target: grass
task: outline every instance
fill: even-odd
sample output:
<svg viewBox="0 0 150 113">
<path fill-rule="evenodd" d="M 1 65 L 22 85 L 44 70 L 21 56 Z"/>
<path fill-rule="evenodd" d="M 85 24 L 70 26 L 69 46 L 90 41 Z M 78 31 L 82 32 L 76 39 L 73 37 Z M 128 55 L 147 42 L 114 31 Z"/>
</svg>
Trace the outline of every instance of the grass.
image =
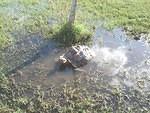
<svg viewBox="0 0 150 113">
<path fill-rule="evenodd" d="M 34 32 L 39 32 L 43 30 L 44 37 L 48 37 L 48 39 L 51 35 L 51 31 L 49 31 L 51 25 L 47 22 L 51 19 L 57 20 L 57 22 L 65 23 L 67 19 L 70 7 L 71 0 L 62 0 L 64 1 L 56 0 L 1 0 L 0 3 L 0 16 L 1 14 L 0 23 L 0 27 L 1 25 L 0 32 L 1 35 L 0 40 L 1 40 L 0 47 L 3 47 L 11 42 L 13 37 L 10 33 L 19 31 L 18 32 L 22 31 L 26 32 L 23 34 Z M 77 11 L 76 20 L 79 23 L 81 23 L 88 26 L 96 25 L 95 23 L 96 21 L 100 21 L 102 22 L 104 27 L 111 29 L 115 27 L 123 27 L 132 34 L 149 33 L 150 31 L 150 13 L 149 9 L 150 5 L 150 1 L 144 0 L 81 0 L 79 1 L 78 2 L 78 7 Z"/>
<path fill-rule="evenodd" d="M 62 26 L 56 33 L 55 33 L 53 37 L 54 39 L 55 40 L 61 44 L 63 46 L 67 46 L 65 47 L 77 44 L 85 44 L 89 42 L 90 42 L 92 36 L 92 32 L 89 31 L 86 27 L 81 24 L 74 23 L 76 24 L 72 25 L 71 25 L 67 23 L 63 25 Z"/>
<path fill-rule="evenodd" d="M 85 0 L 84 5 L 82 1 L 81 3 L 81 7 L 82 6 L 87 10 L 83 10 L 83 15 L 85 12 L 85 16 L 87 14 L 89 18 L 92 17 L 93 17 L 96 19 L 100 19 L 100 18 L 106 22 L 105 26 L 109 28 L 112 28 L 116 26 L 120 27 L 124 27 L 128 30 L 129 30 L 134 33 L 132 34 L 141 33 L 148 33 L 150 32 L 149 27 L 150 29 L 150 24 L 149 16 L 150 14 L 148 10 L 150 1 L 144 0 L 125 0 L 127 1 L 121 0 L 102 0 L 96 1 L 97 0 L 92 1 L 90 0 L 86 0 L 89 2 L 86 2 Z M 95 1 L 95 5 L 94 4 Z"/>
<path fill-rule="evenodd" d="M 143 93 L 137 90 L 130 88 L 128 90 L 122 89 L 118 87 L 112 86 L 100 80 L 104 77 L 100 76 L 98 77 L 99 81 L 95 80 L 96 75 L 89 76 L 88 74 L 85 78 L 79 77 L 75 77 L 74 80 L 68 82 L 57 87 L 53 85 L 50 85 L 48 89 L 45 91 L 39 86 L 35 86 L 29 83 L 30 82 L 20 85 L 15 83 L 14 79 L 9 79 L 3 75 L 1 75 L 0 78 L 0 113 L 113 113 L 111 112 L 120 113 L 148 113 L 149 111 L 149 94 L 144 94 L 143 96 Z"/>
<path fill-rule="evenodd" d="M 135 89 L 129 88 L 128 92 L 125 90 L 118 87 L 114 87 L 100 81 L 95 82 L 96 77 L 93 75 L 88 78 L 88 74 L 86 79 L 76 79 L 59 87 L 51 86 L 50 85 L 50 89 L 45 92 L 39 87 L 32 86 L 32 84 L 25 84 L 19 85 L 15 83 L 15 81 L 9 79 L 4 75 L 0 72 L 0 113 L 101 113 L 112 113 L 110 112 L 122 113 L 126 112 L 131 113 L 145 113 L 149 112 L 149 104 L 150 98 L 149 93 L 145 94 Z M 12 33 L 17 33 L 19 38 L 20 38 L 24 35 L 35 33 L 41 33 L 44 38 L 50 38 L 56 34 L 66 37 L 66 34 L 64 35 L 65 30 L 62 26 L 62 29 L 56 27 L 55 25 L 61 25 L 66 23 L 71 1 L 69 0 L 0 0 L 0 48 L 3 48 L 14 42 L 18 40 Z M 149 9 L 150 5 L 150 1 L 146 0 L 79 0 L 76 18 L 76 23 L 82 24 L 83 26 L 86 25 L 88 30 L 93 26 L 97 25 L 97 21 L 101 21 L 102 25 L 107 28 L 111 29 L 115 27 L 123 27 L 133 35 L 143 33 L 150 33 L 150 13 Z M 81 29 L 75 29 L 75 32 L 79 33 L 85 30 L 82 26 L 77 26 Z M 4 64 L 0 60 L 0 64 Z M 104 80 L 100 77 L 99 79 Z M 0 52 L 0 56 L 2 55 Z"/>
</svg>

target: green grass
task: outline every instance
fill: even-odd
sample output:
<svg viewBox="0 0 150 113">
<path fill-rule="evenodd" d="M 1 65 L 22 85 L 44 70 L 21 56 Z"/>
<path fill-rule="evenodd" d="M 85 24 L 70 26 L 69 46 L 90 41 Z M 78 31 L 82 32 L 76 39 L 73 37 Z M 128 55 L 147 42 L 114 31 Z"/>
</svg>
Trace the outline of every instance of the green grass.
<svg viewBox="0 0 150 113">
<path fill-rule="evenodd" d="M 62 84 L 58 87 L 52 84 L 45 91 L 39 86 L 35 86 L 30 83 L 30 82 L 19 85 L 15 83 L 14 79 L 9 79 L 3 75 L 0 75 L 0 113 L 113 113 L 111 112 L 120 113 L 148 113 L 149 111 L 149 104 L 150 106 L 149 100 L 150 98 L 148 93 L 143 94 L 143 93 L 138 90 L 131 88 L 127 89 L 129 90 L 122 89 L 118 86 L 116 87 L 104 82 L 102 76 L 97 77 L 93 75 L 91 76 L 87 75 L 83 78 L 84 77 L 77 77 L 77 76 L 72 80 L 67 83 Z"/>
<path fill-rule="evenodd" d="M 57 20 L 61 23 L 65 23 L 67 19 L 70 7 L 71 0 L 67 0 L 14 0 L 1 0 L 0 3 L 0 35 L 1 33 L 0 41 L 1 39 L 0 47 L 3 47 L 11 42 L 11 33 L 19 31 L 17 32 L 23 31 L 28 33 L 35 32 L 39 32 L 43 30 L 44 37 L 48 37 L 48 39 L 51 35 L 49 30 L 51 26 L 48 24 L 48 20 L 52 18 Z M 123 27 L 129 31 L 133 34 L 148 33 L 150 32 L 150 13 L 149 9 L 150 5 L 150 1 L 146 0 L 82 0 L 78 1 L 78 7 L 77 11 L 76 20 L 79 23 L 86 24 L 84 25 L 90 26 L 95 25 L 95 21 L 99 21 L 103 22 L 103 26 L 107 28 L 122 27 Z"/>
<path fill-rule="evenodd" d="M 88 44 L 86 43 L 90 42 L 92 36 L 92 32 L 89 31 L 84 25 L 75 23 L 76 24 L 71 25 L 67 23 L 63 25 L 62 26 L 62 27 L 57 30 L 59 31 L 55 31 L 57 32 L 53 35 L 54 40 L 55 40 L 61 44 L 61 46 L 66 46 L 66 47 L 77 44 Z"/>
<path fill-rule="evenodd" d="M 130 30 L 135 33 L 141 33 L 145 32 L 149 33 L 150 31 L 150 13 L 149 11 L 150 1 L 144 0 L 98 0 L 100 1 L 94 0 L 87 0 L 87 2 L 85 1 L 81 1 L 83 2 L 79 3 L 83 9 L 82 16 L 83 14 L 88 15 L 88 18 L 92 17 L 92 19 L 96 19 L 96 20 L 100 19 L 104 20 L 106 24 L 104 25 L 108 27 L 108 28 L 112 28 L 116 26 L 120 27 L 124 27 L 129 30 Z M 86 17 L 82 17 L 84 21 L 85 18 Z"/>
<path fill-rule="evenodd" d="M 149 103 L 150 97 L 148 93 L 144 95 L 140 92 L 136 90 L 131 88 L 128 92 L 120 88 L 116 88 L 103 83 L 103 81 L 94 82 L 95 76 L 90 77 L 86 79 L 79 80 L 79 79 L 71 81 L 58 88 L 56 87 L 50 86 L 50 90 L 48 90 L 48 99 L 43 98 L 43 94 L 47 95 L 47 93 L 43 92 L 42 89 L 36 88 L 32 86 L 28 85 L 18 85 L 14 83 L 15 82 L 7 79 L 4 75 L 0 73 L 0 113 L 38 113 L 40 110 L 40 113 L 52 113 L 56 112 L 61 113 L 101 113 L 99 112 L 110 113 L 115 109 L 115 112 L 121 113 L 127 112 L 132 113 L 139 112 L 143 112 L 147 113 L 149 109 Z M 49 19 L 56 20 L 59 26 L 66 23 L 70 7 L 71 0 L 0 0 L 0 48 L 3 48 L 16 41 L 14 35 L 11 33 L 18 33 L 17 37 L 21 37 L 23 35 L 27 35 L 32 33 L 41 32 L 44 38 L 48 38 L 52 37 L 56 33 L 63 36 L 64 32 L 63 29 L 57 28 L 55 25 L 57 24 L 49 24 Z M 150 5 L 150 0 L 78 0 L 78 6 L 76 18 L 76 23 L 88 26 L 89 30 L 98 21 L 102 22 L 104 27 L 111 29 L 115 27 L 123 27 L 129 31 L 133 34 L 150 33 L 150 13 L 149 9 Z M 81 28 L 74 31 L 80 33 L 82 30 L 83 34 L 87 31 L 81 26 L 78 27 Z M 30 93 L 32 94 L 32 98 L 25 96 Z M 102 90 L 107 92 L 96 92 Z M 2 53 L 0 53 L 0 58 L 2 58 Z M 2 63 L 4 65 L 0 59 L 0 64 Z M 103 80 L 102 78 L 99 79 Z"/>
</svg>

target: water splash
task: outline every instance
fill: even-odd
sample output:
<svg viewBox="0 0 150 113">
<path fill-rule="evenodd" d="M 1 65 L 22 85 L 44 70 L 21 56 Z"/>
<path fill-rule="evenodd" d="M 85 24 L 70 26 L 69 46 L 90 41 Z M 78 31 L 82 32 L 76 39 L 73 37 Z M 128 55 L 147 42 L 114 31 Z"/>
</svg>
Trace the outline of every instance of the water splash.
<svg viewBox="0 0 150 113">
<path fill-rule="evenodd" d="M 113 71 L 115 73 L 122 67 L 127 63 L 127 58 L 126 53 L 124 49 L 124 48 L 121 47 L 114 49 L 106 47 L 98 48 L 100 47 L 93 47 L 93 49 L 96 53 L 96 57 L 92 60 L 98 64 L 98 67 L 107 69 L 111 70 L 111 72 Z"/>
<path fill-rule="evenodd" d="M 96 55 L 96 56 L 93 60 L 93 62 L 97 63 L 97 65 L 100 69 L 104 69 L 106 72 L 106 69 L 109 69 L 110 72 L 114 74 L 116 74 L 119 70 L 120 69 L 126 64 L 127 64 L 128 59 L 126 55 L 126 47 L 123 45 L 119 46 L 115 48 L 109 47 L 110 46 L 105 46 L 104 39 L 102 35 L 104 35 L 108 37 L 109 36 L 114 36 L 109 33 L 105 33 L 107 34 L 96 32 L 94 36 L 93 41 L 92 50 L 95 51 Z M 106 32 L 105 30 L 104 32 Z"/>
<path fill-rule="evenodd" d="M 119 28 L 112 31 L 108 31 L 104 29 L 100 28 L 98 28 L 95 33 L 93 39 L 93 44 L 91 48 L 95 51 L 96 55 L 92 62 L 93 62 L 97 65 L 94 65 L 94 69 L 101 71 L 109 78 L 109 83 L 113 85 L 123 85 L 123 87 L 133 87 L 137 89 L 139 89 L 143 91 L 148 91 L 150 90 L 150 86 L 149 82 L 150 78 L 150 67 L 149 63 L 150 49 L 149 45 L 147 44 L 143 41 L 138 41 L 132 40 L 128 38 L 123 30 Z M 110 81 L 110 75 L 112 76 Z"/>
</svg>

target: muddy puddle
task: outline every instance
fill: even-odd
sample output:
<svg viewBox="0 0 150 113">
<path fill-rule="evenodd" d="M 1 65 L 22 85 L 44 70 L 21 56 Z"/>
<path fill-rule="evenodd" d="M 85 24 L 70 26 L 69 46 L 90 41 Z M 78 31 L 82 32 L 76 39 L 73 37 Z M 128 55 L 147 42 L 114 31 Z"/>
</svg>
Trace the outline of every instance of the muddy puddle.
<svg viewBox="0 0 150 113">
<path fill-rule="evenodd" d="M 76 72 L 70 69 L 67 69 L 61 72 L 55 71 L 55 62 L 60 55 L 67 50 L 60 48 L 56 47 L 54 43 L 52 46 L 50 42 L 46 47 L 42 49 L 40 53 L 40 57 L 31 63 L 32 64 L 27 65 L 20 69 L 15 73 L 10 76 L 11 78 L 15 78 L 16 82 L 19 83 L 30 82 L 35 85 L 41 85 L 44 89 L 52 84 L 58 85 L 70 80 L 72 80 L 75 76 L 80 75 L 86 76 L 87 74 L 96 75 L 96 74 L 100 76 L 105 75 L 103 80 L 113 85 L 120 85 L 123 87 L 133 87 L 141 90 L 146 92 L 150 90 L 150 82 L 149 84 L 150 78 L 150 60 L 149 62 L 150 56 L 150 48 L 148 44 L 143 41 L 141 41 L 131 40 L 120 27 L 111 31 L 107 31 L 107 30 L 101 28 L 97 28 L 93 37 L 93 44 L 91 47 L 96 53 L 96 58 L 93 59 L 89 64 L 84 67 L 81 69 L 86 71 L 82 72 Z"/>
</svg>

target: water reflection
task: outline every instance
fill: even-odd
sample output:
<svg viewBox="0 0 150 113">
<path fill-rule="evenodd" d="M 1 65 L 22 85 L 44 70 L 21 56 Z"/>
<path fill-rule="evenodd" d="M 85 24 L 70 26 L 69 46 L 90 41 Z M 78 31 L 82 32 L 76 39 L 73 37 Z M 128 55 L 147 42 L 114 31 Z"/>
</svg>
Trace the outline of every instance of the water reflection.
<svg viewBox="0 0 150 113">
<path fill-rule="evenodd" d="M 93 37 L 93 44 L 91 47 L 95 51 L 97 55 L 89 64 L 82 68 L 87 73 L 83 75 L 85 75 L 90 73 L 96 75 L 96 73 L 102 73 L 97 75 L 99 75 L 104 74 L 107 82 L 113 85 L 118 85 L 122 84 L 124 86 L 129 87 L 133 86 L 138 88 L 139 83 L 140 84 L 139 80 L 143 80 L 143 78 L 147 78 L 145 79 L 144 80 L 144 90 L 149 90 L 150 85 L 148 81 L 146 80 L 150 80 L 149 74 L 150 66 L 145 64 L 150 56 L 150 47 L 143 41 L 136 41 L 129 38 L 121 28 L 118 28 L 111 31 L 108 31 L 102 28 L 97 28 L 95 33 Z M 43 87 L 47 87 L 48 85 L 52 83 L 59 84 L 63 83 L 66 81 L 73 79 L 75 75 L 78 75 L 82 72 L 75 73 L 73 70 L 67 69 L 64 71 L 59 71 L 55 70 L 55 63 L 57 59 L 61 54 L 65 52 L 65 49 L 56 48 L 49 43 L 45 48 L 41 49 L 40 56 L 40 58 L 35 61 L 31 64 L 26 66 L 23 69 L 19 70 L 23 73 L 21 77 L 15 77 L 16 81 L 21 82 L 27 82 L 31 80 L 33 84 L 38 85 L 43 85 Z"/>
</svg>

